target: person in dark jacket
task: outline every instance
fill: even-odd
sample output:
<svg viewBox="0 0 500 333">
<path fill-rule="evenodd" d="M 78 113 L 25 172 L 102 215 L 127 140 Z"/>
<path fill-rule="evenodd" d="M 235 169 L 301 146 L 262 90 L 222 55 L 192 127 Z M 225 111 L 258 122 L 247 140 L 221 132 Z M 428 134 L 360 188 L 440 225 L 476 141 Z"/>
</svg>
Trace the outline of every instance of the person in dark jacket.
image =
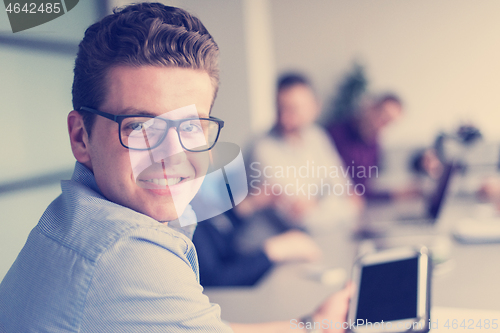
<svg viewBox="0 0 500 333">
<path fill-rule="evenodd" d="M 246 252 L 239 249 L 237 240 L 237 236 L 244 222 L 233 209 L 222 214 L 203 222 L 199 223 L 193 237 L 193 241 L 197 250 L 200 273 L 200 282 L 202 286 L 250 286 L 256 283 L 277 263 L 288 261 L 314 261 L 320 257 L 321 252 L 313 240 L 304 232 L 297 230 L 291 230 L 282 234 L 267 239 L 261 248 L 251 252 Z"/>
</svg>

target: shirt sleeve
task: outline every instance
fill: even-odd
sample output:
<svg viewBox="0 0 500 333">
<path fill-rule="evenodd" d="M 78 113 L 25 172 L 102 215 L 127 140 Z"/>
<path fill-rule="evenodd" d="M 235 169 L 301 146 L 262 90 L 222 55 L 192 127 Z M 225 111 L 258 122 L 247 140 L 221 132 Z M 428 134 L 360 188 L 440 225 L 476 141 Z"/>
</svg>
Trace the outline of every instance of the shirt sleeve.
<svg viewBox="0 0 500 333">
<path fill-rule="evenodd" d="M 139 228 L 122 237 L 101 256 L 95 270 L 84 307 L 81 332 L 231 332 L 230 328 L 221 321 L 219 305 L 210 303 L 198 281 L 196 253 L 192 244 L 187 238 L 166 229 Z"/>
</svg>

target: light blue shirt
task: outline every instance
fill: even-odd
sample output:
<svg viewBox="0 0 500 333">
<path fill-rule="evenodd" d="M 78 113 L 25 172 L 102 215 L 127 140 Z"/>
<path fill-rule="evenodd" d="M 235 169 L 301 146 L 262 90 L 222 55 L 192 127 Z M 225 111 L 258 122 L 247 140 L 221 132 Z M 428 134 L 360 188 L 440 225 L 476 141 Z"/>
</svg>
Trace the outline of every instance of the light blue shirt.
<svg viewBox="0 0 500 333">
<path fill-rule="evenodd" d="M 0 285 L 0 332 L 190 332 L 231 332 L 230 328 L 220 321 L 220 306 L 210 303 L 199 283 L 197 255 L 191 240 L 181 233 L 147 216 L 109 201 L 101 193 L 90 170 L 77 162 L 72 180 L 61 182 L 62 194 L 51 203 L 36 226 L 31 232 L 24 247 Z"/>
</svg>

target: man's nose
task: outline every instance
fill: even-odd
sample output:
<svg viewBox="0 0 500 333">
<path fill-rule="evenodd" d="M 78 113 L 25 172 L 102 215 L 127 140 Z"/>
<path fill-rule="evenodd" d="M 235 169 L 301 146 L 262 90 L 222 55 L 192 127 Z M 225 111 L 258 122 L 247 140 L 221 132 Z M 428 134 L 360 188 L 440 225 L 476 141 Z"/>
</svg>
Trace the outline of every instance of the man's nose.
<svg viewBox="0 0 500 333">
<path fill-rule="evenodd" d="M 158 147 L 152 150 L 153 158 L 155 162 L 159 162 L 168 158 L 171 163 L 178 163 L 186 158 L 186 153 L 181 144 L 176 128 L 172 127 L 173 128 L 168 129 L 167 135 Z"/>
</svg>

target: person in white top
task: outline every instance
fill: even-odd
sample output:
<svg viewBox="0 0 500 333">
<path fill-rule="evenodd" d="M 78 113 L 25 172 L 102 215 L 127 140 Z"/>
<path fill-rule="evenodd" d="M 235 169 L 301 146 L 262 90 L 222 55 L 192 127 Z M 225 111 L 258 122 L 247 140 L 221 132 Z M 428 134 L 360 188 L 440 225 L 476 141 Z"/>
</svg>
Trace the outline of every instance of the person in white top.
<svg viewBox="0 0 500 333">
<path fill-rule="evenodd" d="M 342 221 L 349 221 L 356 217 L 361 202 L 362 188 L 356 188 L 349 176 L 349 170 L 345 168 L 334 147 L 323 129 L 315 123 L 320 111 L 320 104 L 308 79 L 298 74 L 286 74 L 279 79 L 277 90 L 277 107 L 278 115 L 276 124 L 266 135 L 256 141 L 253 147 L 248 169 L 249 185 L 249 196 L 239 211 L 253 212 L 271 208 L 281 222 L 290 226 L 299 226 L 309 229 L 330 227 Z"/>
</svg>

